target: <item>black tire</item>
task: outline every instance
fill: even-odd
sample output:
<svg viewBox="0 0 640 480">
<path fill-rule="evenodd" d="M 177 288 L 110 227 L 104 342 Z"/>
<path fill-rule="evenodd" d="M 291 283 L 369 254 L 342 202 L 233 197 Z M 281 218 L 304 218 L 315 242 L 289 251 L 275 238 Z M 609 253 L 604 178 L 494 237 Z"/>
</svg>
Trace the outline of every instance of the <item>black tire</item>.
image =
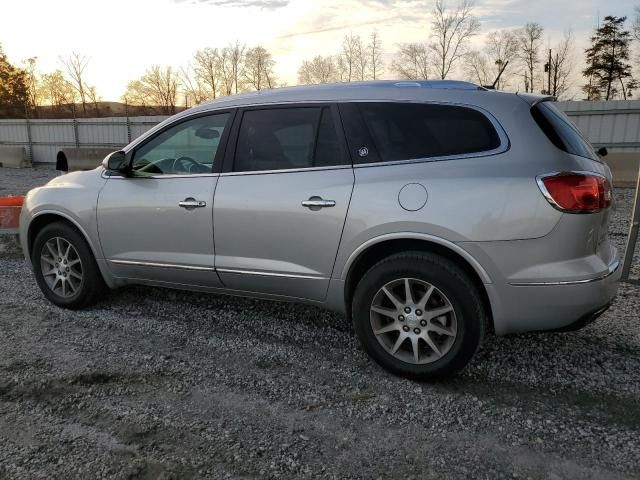
<svg viewBox="0 0 640 480">
<path fill-rule="evenodd" d="M 107 288 L 89 246 L 81 234 L 69 224 L 62 222 L 54 222 L 44 227 L 36 236 L 31 253 L 31 258 L 36 282 L 47 299 L 59 307 L 70 309 L 80 309 L 94 304 Z M 76 252 L 80 262 L 82 277 L 73 294 L 69 296 L 63 296 L 55 292 L 49 285 L 43 274 L 41 257 L 43 250 L 47 248 L 47 242 L 56 238 L 60 238 L 72 245 Z"/>
<path fill-rule="evenodd" d="M 480 346 L 484 336 L 486 316 L 482 299 L 477 289 L 466 273 L 453 262 L 435 254 L 417 251 L 395 254 L 380 261 L 367 271 L 356 286 L 352 303 L 352 315 L 355 331 L 364 349 L 380 366 L 397 375 L 418 380 L 432 380 L 450 376 L 464 368 L 469 362 Z M 436 360 L 425 364 L 411 363 L 399 359 L 383 347 L 374 333 L 370 310 L 375 297 L 382 287 L 395 280 L 409 278 L 426 282 L 436 288 L 447 297 L 455 315 L 457 330 L 455 339 L 449 342 L 449 350 Z"/>
</svg>

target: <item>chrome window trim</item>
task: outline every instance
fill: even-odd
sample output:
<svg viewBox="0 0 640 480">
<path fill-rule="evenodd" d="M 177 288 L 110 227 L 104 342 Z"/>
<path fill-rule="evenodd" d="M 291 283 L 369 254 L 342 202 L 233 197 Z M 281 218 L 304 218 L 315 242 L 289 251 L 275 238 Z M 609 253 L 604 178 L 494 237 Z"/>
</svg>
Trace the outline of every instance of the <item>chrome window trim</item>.
<svg viewBox="0 0 640 480">
<path fill-rule="evenodd" d="M 216 271 L 220 273 L 244 274 L 247 275 L 262 276 L 283 278 L 302 279 L 323 280 L 327 280 L 327 277 L 310 275 L 288 274 L 258 271 L 237 269 L 217 268 Z"/>
<path fill-rule="evenodd" d="M 600 177 L 608 181 L 607 177 L 601 173 L 582 170 L 569 170 L 567 171 L 558 171 L 537 175 L 535 178 L 538 187 L 545 198 L 553 208 L 563 213 L 576 214 L 589 214 L 601 212 L 603 209 L 583 210 L 567 210 L 560 207 L 550 194 L 543 181 L 546 178 L 574 175 L 587 175 Z"/>
<path fill-rule="evenodd" d="M 329 166 L 319 167 L 283 169 L 267 170 L 254 171 L 232 172 L 224 172 L 219 175 L 221 176 L 233 176 L 250 175 L 267 174 L 290 173 L 306 172 L 315 171 L 338 170 L 345 170 L 354 168 L 350 165 L 338 165 L 334 166 Z"/>
<path fill-rule="evenodd" d="M 537 282 L 518 282 L 510 283 L 510 285 L 518 287 L 523 286 L 555 286 L 578 285 L 591 283 L 603 280 L 614 274 L 618 269 L 620 265 L 620 260 L 615 260 L 610 266 L 609 264 L 607 271 L 594 278 L 566 281 Z"/>
<path fill-rule="evenodd" d="M 148 179 L 159 179 L 182 178 L 189 178 L 212 177 L 216 177 L 220 176 L 220 173 L 211 173 L 189 174 L 172 174 L 160 175 L 138 176 L 127 176 L 115 174 L 110 174 L 105 170 L 102 174 L 102 178 L 113 179 L 127 180 Z"/>
<path fill-rule="evenodd" d="M 468 154 L 455 155 L 436 157 L 425 157 L 414 159 L 400 160 L 384 162 L 385 161 L 355 164 L 353 167 L 354 169 L 376 167 L 389 165 L 391 166 L 396 165 L 413 164 L 445 161 L 458 160 L 462 160 L 472 158 L 476 158 L 487 157 L 500 154 L 506 152 L 509 148 L 499 148 L 494 150 Z"/>
<path fill-rule="evenodd" d="M 151 267 L 168 268 L 187 270 L 200 271 L 207 271 L 214 272 L 216 268 L 212 267 L 205 267 L 193 266 L 177 264 L 172 264 L 151 262 L 147 262 L 124 260 L 119 260 L 107 260 L 111 263 L 122 265 Z"/>
</svg>

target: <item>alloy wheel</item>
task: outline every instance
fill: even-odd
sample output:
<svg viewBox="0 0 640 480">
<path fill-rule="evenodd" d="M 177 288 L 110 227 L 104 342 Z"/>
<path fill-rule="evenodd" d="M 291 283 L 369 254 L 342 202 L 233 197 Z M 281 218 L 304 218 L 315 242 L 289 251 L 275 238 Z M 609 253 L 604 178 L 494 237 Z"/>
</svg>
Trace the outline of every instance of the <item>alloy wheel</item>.
<svg viewBox="0 0 640 480">
<path fill-rule="evenodd" d="M 82 262 L 76 249 L 67 239 L 60 237 L 55 237 L 46 241 L 41 251 L 40 260 L 41 272 L 46 283 L 52 292 L 61 297 L 66 298 L 71 298 L 77 293 L 83 281 L 83 273 Z"/>
<path fill-rule="evenodd" d="M 404 362 L 415 364 L 425 364 L 435 362 L 444 356 L 452 347 L 457 336 L 457 321 L 453 305 L 443 292 L 430 283 L 414 278 L 400 278 L 387 283 L 374 295 L 370 309 L 370 321 L 373 332 L 380 345 L 392 356 Z"/>
</svg>

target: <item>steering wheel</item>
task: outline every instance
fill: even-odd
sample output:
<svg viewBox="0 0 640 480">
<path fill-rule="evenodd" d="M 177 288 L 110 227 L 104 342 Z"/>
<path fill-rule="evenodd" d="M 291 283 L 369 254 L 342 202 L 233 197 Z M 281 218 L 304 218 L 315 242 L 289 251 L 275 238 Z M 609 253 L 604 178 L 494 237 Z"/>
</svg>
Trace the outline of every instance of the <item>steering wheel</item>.
<svg viewBox="0 0 640 480">
<path fill-rule="evenodd" d="M 185 156 L 182 156 L 174 160 L 172 167 L 172 172 L 183 172 L 188 173 L 194 165 L 199 168 L 201 165 L 200 163 L 189 157 Z"/>
</svg>

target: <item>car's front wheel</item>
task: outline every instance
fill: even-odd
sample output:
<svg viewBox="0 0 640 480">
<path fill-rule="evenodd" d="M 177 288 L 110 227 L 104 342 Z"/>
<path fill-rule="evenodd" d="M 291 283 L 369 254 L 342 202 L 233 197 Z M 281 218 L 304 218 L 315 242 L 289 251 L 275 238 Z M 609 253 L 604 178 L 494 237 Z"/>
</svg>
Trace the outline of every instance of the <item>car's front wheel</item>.
<svg viewBox="0 0 640 480">
<path fill-rule="evenodd" d="M 451 375 L 464 367 L 470 360 L 480 345 L 484 334 L 485 314 L 482 300 L 475 286 L 466 273 L 451 261 L 434 254 L 422 252 L 409 252 L 393 255 L 380 261 L 365 274 L 356 287 L 352 304 L 352 315 L 356 332 L 363 347 L 376 362 L 393 373 L 407 377 L 419 379 L 432 379 Z"/>
<path fill-rule="evenodd" d="M 44 227 L 37 235 L 34 242 L 31 257 L 36 281 L 46 298 L 56 305 L 64 308 L 77 309 L 92 305 L 106 288 L 90 248 L 82 236 L 68 224 L 60 222 L 55 222 Z"/>
</svg>

